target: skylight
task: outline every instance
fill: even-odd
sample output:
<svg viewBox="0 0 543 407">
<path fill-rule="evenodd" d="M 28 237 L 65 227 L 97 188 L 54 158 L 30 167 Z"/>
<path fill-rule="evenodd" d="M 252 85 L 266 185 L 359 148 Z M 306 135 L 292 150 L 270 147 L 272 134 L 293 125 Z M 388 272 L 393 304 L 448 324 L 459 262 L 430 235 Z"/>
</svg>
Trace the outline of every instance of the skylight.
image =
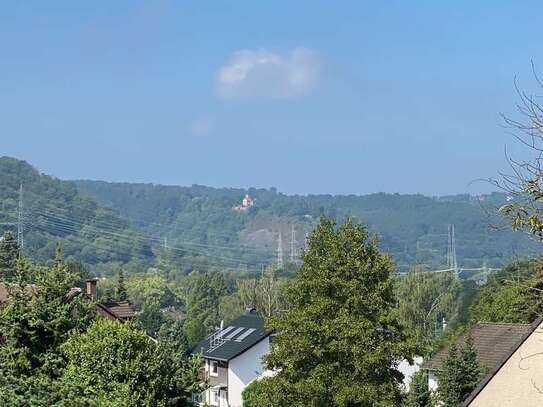
<svg viewBox="0 0 543 407">
<path fill-rule="evenodd" d="M 257 329 L 251 328 L 248 329 L 242 334 L 237 338 L 236 337 L 236 341 L 240 342 L 242 341 L 256 330 Z"/>
</svg>

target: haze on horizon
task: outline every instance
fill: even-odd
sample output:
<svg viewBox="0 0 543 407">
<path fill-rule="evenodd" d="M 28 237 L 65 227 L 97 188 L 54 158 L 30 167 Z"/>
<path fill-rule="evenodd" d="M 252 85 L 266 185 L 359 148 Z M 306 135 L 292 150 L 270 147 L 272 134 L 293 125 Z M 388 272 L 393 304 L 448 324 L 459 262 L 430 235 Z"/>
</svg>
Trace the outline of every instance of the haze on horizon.
<svg viewBox="0 0 543 407">
<path fill-rule="evenodd" d="M 536 27 L 543 4 L 532 0 L 523 4 L 461 1 L 451 4 L 424 1 L 375 3 L 347 2 L 331 7 L 329 3 L 312 1 L 260 3 L 194 2 L 190 4 L 166 0 L 113 2 L 4 2 L 0 19 L 0 154 L 24 159 L 45 173 L 65 179 L 89 179 L 181 185 L 199 184 L 220 187 L 275 187 L 285 193 L 365 194 L 375 192 L 421 193 L 428 195 L 494 191 L 488 183 L 471 181 L 494 176 L 505 167 L 504 145 L 513 153 L 524 154 L 502 125 L 499 112 L 514 116 L 516 97 L 514 85 L 515 75 L 521 88 L 536 91 L 530 63 L 543 67 L 543 51 L 531 27 Z"/>
</svg>

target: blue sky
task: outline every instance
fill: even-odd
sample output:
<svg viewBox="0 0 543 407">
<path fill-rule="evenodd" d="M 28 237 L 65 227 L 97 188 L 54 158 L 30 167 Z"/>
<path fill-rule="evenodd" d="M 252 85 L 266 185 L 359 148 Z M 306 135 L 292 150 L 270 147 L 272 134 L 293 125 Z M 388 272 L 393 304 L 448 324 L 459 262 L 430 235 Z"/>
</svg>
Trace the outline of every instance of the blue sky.
<svg viewBox="0 0 543 407">
<path fill-rule="evenodd" d="M 0 153 L 27 160 L 46 173 L 63 178 L 80 178 L 190 185 L 275 187 L 287 193 L 351 193 L 388 192 L 438 194 L 489 191 L 486 183 L 469 184 L 475 179 L 491 177 L 505 167 L 504 145 L 516 152 L 515 142 L 501 125 L 499 113 L 514 114 L 516 98 L 513 83 L 515 75 L 524 89 L 537 91 L 531 73 L 530 60 L 543 67 L 540 20 L 543 2 L 467 1 L 446 2 L 426 1 L 349 2 L 289 1 L 92 1 L 7 1 L 0 8 Z"/>
</svg>

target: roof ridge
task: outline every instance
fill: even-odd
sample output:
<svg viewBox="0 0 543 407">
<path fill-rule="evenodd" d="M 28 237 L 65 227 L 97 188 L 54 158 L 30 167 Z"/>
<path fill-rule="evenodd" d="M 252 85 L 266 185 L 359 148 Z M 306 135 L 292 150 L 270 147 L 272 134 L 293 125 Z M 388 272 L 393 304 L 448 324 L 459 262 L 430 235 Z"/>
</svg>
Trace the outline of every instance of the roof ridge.
<svg viewBox="0 0 543 407">
<path fill-rule="evenodd" d="M 529 323 L 522 323 L 502 322 L 494 322 L 480 321 L 475 324 L 476 325 L 491 325 L 496 326 L 500 325 L 505 326 L 529 326 L 533 324 Z"/>
</svg>

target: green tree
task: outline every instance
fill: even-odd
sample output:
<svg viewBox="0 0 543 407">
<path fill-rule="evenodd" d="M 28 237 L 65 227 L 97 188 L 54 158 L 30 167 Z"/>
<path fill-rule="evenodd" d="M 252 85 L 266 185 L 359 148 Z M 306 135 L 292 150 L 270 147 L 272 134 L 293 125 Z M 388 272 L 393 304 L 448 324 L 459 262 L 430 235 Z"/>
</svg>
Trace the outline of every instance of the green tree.
<svg viewBox="0 0 543 407">
<path fill-rule="evenodd" d="M 153 341 L 143 332 L 128 324 L 123 324 L 105 319 L 96 319 L 87 332 L 74 334 L 62 347 L 63 356 L 67 359 L 67 364 L 61 379 L 63 398 L 66 406 L 81 403 L 81 405 L 102 405 L 99 400 L 108 400 L 112 396 L 125 404 L 119 405 L 142 406 L 192 406 L 191 395 L 198 390 L 199 382 L 197 378 L 200 362 L 198 358 L 180 358 L 168 347 Z"/>
<path fill-rule="evenodd" d="M 0 281 L 10 281 L 14 279 L 16 271 L 16 267 L 17 259 L 19 255 L 19 248 L 16 240 L 11 232 L 6 231 L 0 240 Z"/>
<path fill-rule="evenodd" d="M 407 407 L 432 407 L 433 405 L 432 394 L 428 387 L 428 377 L 427 372 L 423 370 L 419 370 L 418 372 L 413 375 L 410 385 L 410 388 L 405 401 L 404 406 Z"/>
<path fill-rule="evenodd" d="M 285 294 L 290 307 L 283 315 L 269 319 L 269 327 L 277 332 L 271 352 L 266 358 L 267 367 L 278 371 L 276 376 L 261 380 L 255 390 L 256 406 L 396 406 L 401 398 L 400 384 L 403 376 L 395 369 L 397 362 L 410 355 L 404 336 L 395 314 L 391 276 L 393 268 L 390 258 L 380 253 L 375 239 L 369 239 L 367 229 L 349 220 L 338 228 L 333 220 L 323 219 L 309 239 L 309 246 L 303 257 L 303 265 L 294 281 L 288 287 Z"/>
<path fill-rule="evenodd" d="M 468 337 L 463 348 L 459 353 L 455 344 L 450 346 L 448 355 L 444 363 L 442 371 L 438 374 L 439 384 L 438 392 L 440 400 L 444 407 L 458 407 L 467 396 L 474 390 L 483 375 L 484 371 L 477 361 L 476 354 L 473 344 L 472 338 Z"/>
<path fill-rule="evenodd" d="M 122 268 L 120 269 L 119 269 L 117 282 L 116 291 L 116 299 L 120 301 L 124 301 L 127 300 L 127 291 L 124 282 L 124 276 Z"/>
<path fill-rule="evenodd" d="M 436 273 L 426 272 L 422 267 L 415 267 L 405 276 L 399 279 L 396 290 L 398 301 L 398 311 L 400 319 L 421 349 L 428 349 L 437 335 L 441 333 L 442 319 L 445 318 L 449 323 L 455 319 L 459 303 L 461 284 L 451 273 Z"/>
<path fill-rule="evenodd" d="M 543 288 L 543 273 L 541 269 L 541 264 L 537 261 L 514 262 L 492 275 L 479 292 L 469 310 L 470 318 L 473 322 L 483 321 L 490 322 L 523 323 L 530 323 L 543 313 L 543 299 L 541 295 Z"/>
<path fill-rule="evenodd" d="M 60 353 L 60 347 L 73 331 L 80 332 L 86 329 L 93 315 L 92 303 L 78 295 L 74 297 L 69 295 L 74 282 L 78 280 L 78 276 L 70 273 L 65 265 L 59 260 L 53 267 L 40 267 L 33 265 L 25 258 L 20 258 L 17 264 L 16 277 L 17 281 L 8 286 L 9 298 L 7 305 L 0 309 L 0 335 L 5 339 L 0 349 L 0 404 L 8 406 L 17 405 L 49 405 L 53 403 L 57 394 L 55 390 L 55 381 L 60 374 L 64 363 Z"/>
<path fill-rule="evenodd" d="M 263 272 L 259 279 L 247 279 L 238 282 L 236 295 L 237 295 L 244 308 L 255 308 L 263 315 L 267 317 L 278 314 L 287 307 L 283 293 L 286 285 L 286 279 L 277 277 L 277 270 L 273 267 L 268 267 Z"/>
<path fill-rule="evenodd" d="M 220 312 L 219 307 L 221 298 L 227 294 L 227 288 L 222 273 L 218 272 L 209 272 L 204 274 L 191 276 L 192 280 L 187 298 L 187 314 L 184 328 L 188 339 L 191 345 L 195 344 L 203 338 L 208 333 L 212 332 L 220 323 Z"/>
</svg>

